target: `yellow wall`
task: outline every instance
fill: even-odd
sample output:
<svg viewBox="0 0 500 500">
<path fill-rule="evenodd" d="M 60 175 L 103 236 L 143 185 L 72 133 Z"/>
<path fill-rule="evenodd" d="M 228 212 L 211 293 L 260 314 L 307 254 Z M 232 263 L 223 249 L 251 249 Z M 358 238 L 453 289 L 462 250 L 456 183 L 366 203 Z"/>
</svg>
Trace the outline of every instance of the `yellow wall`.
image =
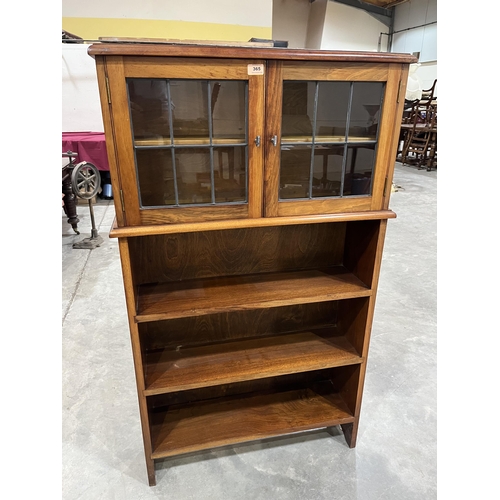
<svg viewBox="0 0 500 500">
<path fill-rule="evenodd" d="M 68 17 L 62 17 L 62 29 L 87 40 L 96 40 L 100 37 L 128 37 L 161 38 L 232 41 L 248 41 L 251 37 L 268 39 L 272 39 L 272 27 L 247 26 L 232 24 L 225 24 L 171 20 L 107 18 Z"/>
</svg>

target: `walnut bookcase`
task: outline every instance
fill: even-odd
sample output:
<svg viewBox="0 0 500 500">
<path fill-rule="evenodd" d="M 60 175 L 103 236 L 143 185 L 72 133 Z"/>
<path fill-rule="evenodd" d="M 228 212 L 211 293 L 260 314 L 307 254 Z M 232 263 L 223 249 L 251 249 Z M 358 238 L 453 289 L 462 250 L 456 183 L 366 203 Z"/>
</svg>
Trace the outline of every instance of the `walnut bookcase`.
<svg viewBox="0 0 500 500">
<path fill-rule="evenodd" d="M 342 426 L 348 446 L 355 447 L 373 315 L 387 221 L 395 216 L 388 206 L 408 65 L 414 60 L 410 55 L 141 43 L 105 43 L 92 45 L 88 51 L 96 63 L 117 217 L 109 236 L 118 238 L 133 353 L 149 485 L 155 485 L 155 459 L 312 429 Z"/>
</svg>

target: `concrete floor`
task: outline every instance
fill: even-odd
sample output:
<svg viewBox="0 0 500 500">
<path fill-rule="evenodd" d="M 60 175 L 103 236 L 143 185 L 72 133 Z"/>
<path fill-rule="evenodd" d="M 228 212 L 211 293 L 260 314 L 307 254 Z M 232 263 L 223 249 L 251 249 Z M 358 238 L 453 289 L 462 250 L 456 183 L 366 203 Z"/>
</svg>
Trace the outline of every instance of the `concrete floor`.
<svg viewBox="0 0 500 500">
<path fill-rule="evenodd" d="M 117 240 L 107 237 L 114 215 L 113 201 L 100 201 L 95 207 L 95 221 L 104 244 L 94 250 L 74 250 L 71 244 L 90 236 L 90 219 L 88 206 L 78 206 L 80 235 L 75 235 L 62 213 L 62 345 L 63 499 L 68 500 L 133 500 L 163 498 L 179 500 L 267 499 L 306 500 L 429 500 L 437 497 L 437 385 L 436 381 L 437 287 L 437 172 L 418 171 L 413 167 L 396 165 L 394 184 L 401 187 L 391 196 L 391 207 L 399 216 L 389 221 L 375 314 L 357 447 L 349 450 L 340 431 L 335 435 L 320 431 L 200 453 L 193 456 L 166 460 L 157 464 L 157 487 L 148 487 Z"/>
</svg>

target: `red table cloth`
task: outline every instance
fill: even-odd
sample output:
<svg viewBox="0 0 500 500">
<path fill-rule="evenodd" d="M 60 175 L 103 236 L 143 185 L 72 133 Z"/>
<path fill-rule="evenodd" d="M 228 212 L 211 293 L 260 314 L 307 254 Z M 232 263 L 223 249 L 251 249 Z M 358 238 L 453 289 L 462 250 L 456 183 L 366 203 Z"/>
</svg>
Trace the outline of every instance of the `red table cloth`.
<svg viewBox="0 0 500 500">
<path fill-rule="evenodd" d="M 99 171 L 109 171 L 109 167 L 104 132 L 62 132 L 62 152 L 72 151 L 77 153 L 76 163 L 83 161 L 89 162 L 96 166 Z"/>
</svg>

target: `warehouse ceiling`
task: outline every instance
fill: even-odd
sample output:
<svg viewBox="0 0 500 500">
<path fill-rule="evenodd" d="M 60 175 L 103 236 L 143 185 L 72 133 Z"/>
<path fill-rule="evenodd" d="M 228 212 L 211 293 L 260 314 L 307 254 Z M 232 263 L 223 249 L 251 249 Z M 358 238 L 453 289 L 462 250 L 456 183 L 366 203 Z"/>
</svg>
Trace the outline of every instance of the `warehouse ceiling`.
<svg viewBox="0 0 500 500">
<path fill-rule="evenodd" d="M 410 0 L 330 0 L 335 2 L 340 3 L 366 11 L 367 12 L 387 26 L 390 27 L 393 19 L 393 7 L 394 7 Z M 315 0 L 308 0 L 312 3 Z"/>
</svg>

